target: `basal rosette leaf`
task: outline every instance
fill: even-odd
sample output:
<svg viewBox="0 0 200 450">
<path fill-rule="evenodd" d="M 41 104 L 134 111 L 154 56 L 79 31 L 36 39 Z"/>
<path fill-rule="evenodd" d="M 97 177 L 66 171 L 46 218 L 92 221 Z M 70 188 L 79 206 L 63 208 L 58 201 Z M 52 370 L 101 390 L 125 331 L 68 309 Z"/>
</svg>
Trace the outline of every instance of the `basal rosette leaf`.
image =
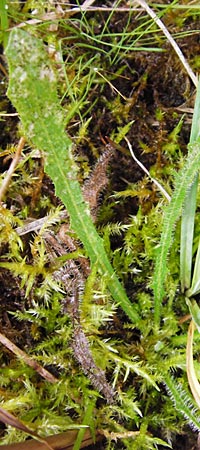
<svg viewBox="0 0 200 450">
<path fill-rule="evenodd" d="M 72 142 L 65 132 L 64 119 L 64 114 L 57 95 L 57 85 L 54 71 L 46 50 L 41 40 L 18 28 L 11 31 L 7 48 L 5 52 L 7 57 L 9 69 L 9 86 L 7 94 L 18 112 L 22 123 L 25 135 L 35 146 L 44 152 L 45 160 L 45 171 L 51 178 L 55 186 L 56 195 L 60 198 L 67 209 L 70 216 L 71 226 L 83 244 L 92 264 L 97 265 L 98 271 L 107 281 L 108 287 L 115 301 L 119 303 L 130 319 L 135 322 L 138 318 L 133 306 L 128 298 L 109 261 L 102 240 L 96 230 L 91 218 L 89 209 L 83 198 L 82 192 L 76 176 L 77 171 L 72 152 Z"/>
</svg>

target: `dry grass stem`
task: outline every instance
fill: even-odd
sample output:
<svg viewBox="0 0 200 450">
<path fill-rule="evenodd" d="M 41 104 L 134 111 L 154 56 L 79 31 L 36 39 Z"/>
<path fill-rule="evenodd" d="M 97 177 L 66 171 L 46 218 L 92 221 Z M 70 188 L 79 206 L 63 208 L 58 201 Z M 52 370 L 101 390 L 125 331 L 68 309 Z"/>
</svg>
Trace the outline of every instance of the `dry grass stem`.
<svg viewBox="0 0 200 450">
<path fill-rule="evenodd" d="M 190 323 L 188 331 L 187 347 L 186 352 L 186 364 L 188 381 L 191 391 L 196 402 L 199 408 L 200 408 L 200 385 L 196 376 L 194 368 L 193 353 L 193 337 L 195 328 L 195 324 L 193 320 Z"/>
<path fill-rule="evenodd" d="M 53 450 L 73 450 L 77 435 L 78 431 L 76 430 L 70 430 L 63 433 L 53 435 L 46 438 L 45 442 L 49 444 Z M 33 440 L 32 439 L 27 441 L 14 444 L 4 445 L 0 446 L 1 450 L 47 450 L 45 443 Z M 82 442 L 80 448 L 84 448 L 89 446 L 93 444 L 94 440 L 91 435 L 90 430 L 86 429 L 84 437 Z M 101 435 L 97 433 L 95 437 L 96 442 L 102 439 Z"/>
<path fill-rule="evenodd" d="M 139 166 L 147 175 L 151 180 L 158 188 L 164 196 L 168 201 L 169 203 L 171 199 L 171 198 L 169 195 L 159 182 L 151 176 L 149 171 L 146 168 L 136 157 L 134 153 L 131 145 L 128 139 L 125 136 L 125 139 L 128 145 L 131 155 L 134 160 Z"/>
<path fill-rule="evenodd" d="M 0 408 L 0 421 L 1 421 L 5 424 L 9 425 L 26 433 L 32 436 L 43 444 L 43 448 L 44 450 L 48 449 L 50 450 L 54 450 L 52 446 L 44 439 L 37 434 L 37 433 L 33 431 L 28 427 L 21 421 L 12 414 L 2 408 Z M 7 446 L 2 446 L 3 449 L 3 447 L 7 448 Z M 15 449 L 15 445 L 14 443 L 14 447 Z M 39 448 L 37 447 L 35 446 L 35 448 Z"/>
<path fill-rule="evenodd" d="M 6 190 L 7 190 L 11 179 L 17 165 L 19 161 L 20 156 L 25 144 L 25 139 L 23 136 L 20 140 L 16 150 L 16 152 L 11 164 L 7 172 L 5 179 L 4 179 L 0 189 L 0 202 L 1 204 L 4 194 L 5 196 Z"/>
<path fill-rule="evenodd" d="M 25 352 L 20 349 L 1 333 L 0 334 L 0 342 L 13 353 L 20 358 L 28 365 L 34 369 L 36 371 L 44 378 L 48 381 L 52 383 L 54 383 L 58 382 L 58 379 L 41 366 L 34 360 L 28 356 Z"/>
</svg>

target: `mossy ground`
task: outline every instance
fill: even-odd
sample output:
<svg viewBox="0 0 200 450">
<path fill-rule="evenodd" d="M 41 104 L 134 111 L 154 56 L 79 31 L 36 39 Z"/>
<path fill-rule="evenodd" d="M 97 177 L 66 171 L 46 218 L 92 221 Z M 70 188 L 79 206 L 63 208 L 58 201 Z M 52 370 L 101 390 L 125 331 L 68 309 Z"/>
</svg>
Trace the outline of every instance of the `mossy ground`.
<svg viewBox="0 0 200 450">
<path fill-rule="evenodd" d="M 61 203 L 54 193 L 52 182 L 44 173 L 43 157 L 27 144 L 4 198 L 1 235 L 0 312 L 1 332 L 61 380 L 58 386 L 50 385 L 1 345 L 2 380 L 0 393 L 2 406 L 46 435 L 64 431 L 71 425 L 83 423 L 89 402 L 94 403 L 92 418 L 89 424 L 93 431 L 100 429 L 111 436 L 111 432 L 118 434 L 117 442 L 109 439 L 93 448 L 120 449 L 138 449 L 165 448 L 157 439 L 161 439 L 172 445 L 173 450 L 195 450 L 197 435 L 189 427 L 182 415 L 175 408 L 164 387 L 165 375 L 171 368 L 178 382 L 187 389 L 185 369 L 185 353 L 187 324 L 178 322 L 188 311 L 179 289 L 178 256 L 179 228 L 176 232 L 175 244 L 169 259 L 168 290 L 167 298 L 163 305 L 163 319 L 159 332 L 155 332 L 153 322 L 153 299 L 151 285 L 155 248 L 159 241 L 163 207 L 166 202 L 157 188 L 143 172 L 129 154 L 125 138 L 129 139 L 136 156 L 170 194 L 173 188 L 173 170 L 182 167 L 189 140 L 195 94 L 195 89 L 172 48 L 152 21 L 142 10 L 120 11 L 128 2 L 94 2 L 95 10 L 67 15 L 65 9 L 76 4 L 60 4 L 66 15 L 62 18 L 55 3 L 27 1 L 8 3 L 8 15 L 10 28 L 36 17 L 43 17 L 37 25 L 28 23 L 25 28 L 42 39 L 46 44 L 57 74 L 59 95 L 66 114 L 66 128 L 73 141 L 76 161 L 80 168 L 78 176 L 82 186 L 91 173 L 96 162 L 105 152 L 107 136 L 115 142 L 119 142 L 127 152 L 116 151 L 107 168 L 108 182 L 98 198 L 96 225 L 105 242 L 106 248 L 115 269 L 141 318 L 135 328 L 131 325 L 120 308 L 116 309 L 102 281 L 92 272 L 89 276 L 80 306 L 80 321 L 87 336 L 96 365 L 104 370 L 109 384 L 114 381 L 119 400 L 110 406 L 96 390 L 73 354 L 74 331 L 69 308 L 60 280 L 55 279 L 55 271 L 60 269 L 61 255 L 54 253 L 54 260 L 49 254 L 44 235 L 33 232 L 21 237 L 23 249 L 16 233 L 11 233 L 12 228 L 23 224 L 27 219 L 35 220 L 54 213 L 52 229 L 56 236 L 59 232 L 58 213 L 56 209 Z M 182 10 L 178 2 L 168 6 L 161 0 L 154 8 L 176 40 L 194 71 L 199 70 L 199 7 L 192 2 L 184 2 Z M 21 133 L 17 116 L 2 117 L 0 123 L 1 173 L 4 178 Z M 6 96 L 8 81 L 6 74 L 7 68 L 2 42 L 1 99 L 1 112 L 16 113 Z M 1 424 L 1 444 L 19 441 L 25 436 L 20 432 L 6 428 Z M 127 432 L 139 430 L 141 434 L 133 439 Z M 103 6 L 114 9 L 108 11 L 97 9 Z M 47 14 L 54 14 L 54 19 L 47 20 Z M 195 351 L 199 351 L 200 344 L 198 339 Z M 76 242 L 76 251 L 83 252 Z M 80 271 L 80 266 L 76 256 L 75 262 Z"/>
</svg>

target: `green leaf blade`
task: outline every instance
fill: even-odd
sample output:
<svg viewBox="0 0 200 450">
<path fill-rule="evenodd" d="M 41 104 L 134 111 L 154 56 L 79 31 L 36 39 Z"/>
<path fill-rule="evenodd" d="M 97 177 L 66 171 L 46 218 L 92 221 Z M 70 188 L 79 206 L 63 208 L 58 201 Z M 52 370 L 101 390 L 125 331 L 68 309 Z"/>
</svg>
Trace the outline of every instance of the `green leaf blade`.
<svg viewBox="0 0 200 450">
<path fill-rule="evenodd" d="M 92 221 L 88 207 L 83 198 L 82 192 L 76 176 L 77 170 L 72 153 L 72 141 L 66 134 L 64 124 L 64 113 L 60 106 L 56 88 L 56 78 L 46 51 L 41 41 L 23 30 L 19 29 L 13 29 L 10 35 L 9 42 L 5 53 L 8 60 L 10 78 L 7 94 L 16 108 L 20 116 L 26 136 L 31 140 L 34 145 L 44 152 L 45 158 L 45 170 L 54 183 L 56 194 L 62 201 L 67 209 L 70 216 L 71 227 L 82 242 L 90 259 L 92 264 L 96 264 L 101 277 L 106 275 L 108 287 L 115 301 L 120 305 L 132 322 L 138 321 L 138 316 L 125 291 L 118 279 L 108 259 L 102 240 L 98 234 Z"/>
<path fill-rule="evenodd" d="M 182 292 L 189 288 L 191 283 L 192 261 L 193 238 L 194 232 L 194 224 L 196 205 L 196 199 L 198 183 L 198 176 L 196 176 L 194 181 L 188 193 L 185 201 L 182 215 L 181 226 L 181 231 L 180 254 L 180 274 L 181 288 Z"/>
<path fill-rule="evenodd" d="M 173 234 L 176 223 L 181 214 L 183 205 L 188 192 L 198 172 L 200 164 L 200 145 L 197 141 L 197 143 L 190 145 L 190 150 L 185 162 L 184 166 L 175 177 L 175 185 L 174 192 L 172 196 L 170 204 L 166 207 L 163 220 L 163 227 L 155 264 L 155 268 L 153 278 L 153 285 L 155 305 L 155 325 L 158 326 L 160 321 L 161 306 L 165 291 L 164 290 L 164 284 L 167 273 L 167 258 L 173 239 Z"/>
<path fill-rule="evenodd" d="M 198 183 L 198 176 L 197 175 L 187 195 L 184 206 L 182 214 L 181 225 L 181 234 L 180 257 L 180 272 L 181 288 L 182 292 L 190 288 L 191 283 L 192 263 L 192 258 L 194 227 L 196 204 L 197 191 Z M 200 141 L 200 80 L 198 84 L 196 97 L 193 116 L 190 138 L 190 144 Z"/>
</svg>

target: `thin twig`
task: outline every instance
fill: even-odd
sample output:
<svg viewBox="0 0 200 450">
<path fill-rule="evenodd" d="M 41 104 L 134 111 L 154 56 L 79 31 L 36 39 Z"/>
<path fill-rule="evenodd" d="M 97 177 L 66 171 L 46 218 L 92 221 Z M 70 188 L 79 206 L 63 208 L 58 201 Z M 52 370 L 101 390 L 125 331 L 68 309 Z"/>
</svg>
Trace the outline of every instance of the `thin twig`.
<svg viewBox="0 0 200 450">
<path fill-rule="evenodd" d="M 2 203 L 2 200 L 5 193 L 8 187 L 13 174 L 17 165 L 19 161 L 20 156 L 25 144 L 25 139 L 26 138 L 22 137 L 19 142 L 14 157 L 10 166 L 4 179 L 0 189 L 0 203 Z"/>
<path fill-rule="evenodd" d="M 102 77 L 104 80 L 105 81 L 108 83 L 111 88 L 112 89 L 118 93 L 126 102 L 127 100 L 128 99 L 124 96 L 122 94 L 108 79 L 104 77 L 104 75 L 100 72 L 98 68 L 94 68 L 93 70 L 97 73 L 98 73 L 98 75 Z"/>
<path fill-rule="evenodd" d="M 30 221 L 24 224 L 23 226 L 15 228 L 15 232 L 20 236 L 22 236 L 28 233 L 32 232 L 36 232 L 40 230 L 47 221 L 49 217 L 48 215 L 45 216 L 39 219 L 33 220 Z M 60 220 L 65 219 L 68 217 L 67 211 L 61 211 L 59 215 Z"/>
<path fill-rule="evenodd" d="M 8 78 L 8 74 L 3 64 L 0 62 L 0 69 L 2 72 L 6 77 L 7 78 Z"/>
<path fill-rule="evenodd" d="M 18 116 L 18 113 L 5 113 L 1 112 L 0 115 L 1 116 L 11 117 Z"/>
<path fill-rule="evenodd" d="M 34 369 L 36 371 L 44 378 L 48 381 L 52 383 L 55 383 L 59 381 L 58 379 L 45 369 L 37 362 L 31 358 L 23 351 L 13 343 L 5 336 L 1 333 L 0 334 L 0 342 L 13 353 L 20 358 L 28 365 Z"/>
<path fill-rule="evenodd" d="M 165 197 L 169 202 L 171 201 L 171 197 L 169 195 L 159 182 L 151 176 L 149 171 L 146 168 L 136 157 L 134 153 L 131 145 L 128 139 L 125 136 L 125 139 L 127 143 L 132 157 L 139 166 L 147 175 L 151 180 L 158 188 Z"/>
<path fill-rule="evenodd" d="M 140 434 L 140 431 L 134 431 L 116 432 L 109 432 L 105 429 L 101 430 L 99 430 L 101 434 L 107 438 L 108 439 L 110 439 L 116 442 L 117 442 L 118 439 L 121 439 L 134 438 Z"/>
</svg>

